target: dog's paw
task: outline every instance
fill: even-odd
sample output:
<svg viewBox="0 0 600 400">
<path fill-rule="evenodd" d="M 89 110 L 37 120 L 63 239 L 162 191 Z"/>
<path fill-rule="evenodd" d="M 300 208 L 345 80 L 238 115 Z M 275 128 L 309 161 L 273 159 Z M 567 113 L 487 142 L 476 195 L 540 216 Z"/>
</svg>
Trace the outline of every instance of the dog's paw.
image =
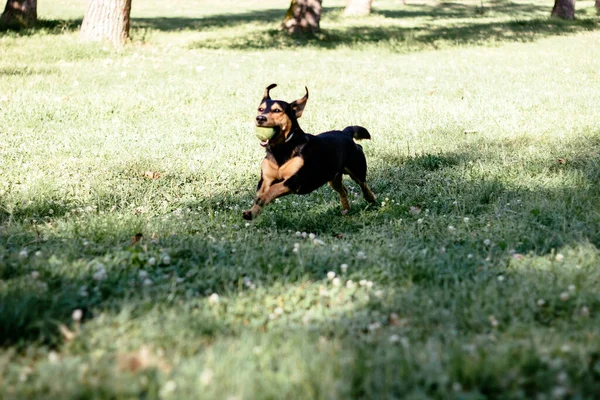
<svg viewBox="0 0 600 400">
<path fill-rule="evenodd" d="M 251 210 L 245 210 L 244 212 L 243 210 L 242 217 L 246 220 L 252 220 L 253 218 L 253 216 Z"/>
</svg>

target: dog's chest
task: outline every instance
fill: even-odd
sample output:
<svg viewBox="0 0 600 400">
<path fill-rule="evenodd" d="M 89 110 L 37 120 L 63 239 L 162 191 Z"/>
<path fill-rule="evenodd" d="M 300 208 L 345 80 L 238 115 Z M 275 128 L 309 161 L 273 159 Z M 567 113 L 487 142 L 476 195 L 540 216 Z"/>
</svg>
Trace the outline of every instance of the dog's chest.
<svg viewBox="0 0 600 400">
<path fill-rule="evenodd" d="M 302 168 L 304 164 L 304 160 L 300 157 L 296 156 L 287 161 L 281 166 L 274 162 L 266 158 L 263 161 L 261 167 L 263 178 L 272 181 L 280 181 L 288 179 L 294 175 Z"/>
</svg>

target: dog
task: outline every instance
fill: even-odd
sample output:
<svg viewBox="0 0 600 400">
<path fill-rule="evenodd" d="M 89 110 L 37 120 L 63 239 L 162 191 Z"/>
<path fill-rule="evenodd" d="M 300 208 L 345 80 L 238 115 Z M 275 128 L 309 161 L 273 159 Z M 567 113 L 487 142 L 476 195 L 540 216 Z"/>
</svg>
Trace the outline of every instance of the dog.
<svg viewBox="0 0 600 400">
<path fill-rule="evenodd" d="M 261 128 L 273 128 L 273 137 L 260 143 L 266 150 L 266 155 L 261 164 L 261 177 L 257 186 L 257 194 L 252 208 L 242 212 L 243 219 L 250 220 L 256 218 L 261 212 L 263 208 L 277 198 L 293 193 L 298 194 L 307 194 L 328 183 L 339 195 L 342 207 L 342 214 L 346 215 L 350 208 L 347 189 L 341 179 L 345 173 L 360 186 L 364 198 L 370 203 L 376 203 L 376 197 L 366 183 L 367 163 L 361 146 L 353 141 L 371 138 L 370 133 L 362 126 L 349 126 L 341 131 L 330 131 L 315 135 L 305 133 L 299 125 L 298 120 L 302 115 L 308 99 L 308 88 L 304 97 L 290 103 L 280 100 L 272 100 L 269 91 L 278 85 L 272 84 L 266 88 L 258 110 L 255 125 Z"/>
</svg>

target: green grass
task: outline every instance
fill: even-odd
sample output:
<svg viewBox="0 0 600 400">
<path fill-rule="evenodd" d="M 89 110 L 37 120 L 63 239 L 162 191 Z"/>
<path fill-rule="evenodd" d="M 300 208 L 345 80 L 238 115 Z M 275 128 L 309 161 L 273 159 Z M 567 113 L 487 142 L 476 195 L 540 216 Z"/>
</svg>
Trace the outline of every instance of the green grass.
<svg viewBox="0 0 600 400">
<path fill-rule="evenodd" d="M 86 2 L 40 2 L 40 28 L 0 34 L 0 399 L 134 398 L 191 399 L 368 398 L 594 398 L 600 390 L 600 130 L 599 25 L 590 1 L 578 3 L 578 21 L 567 23 L 549 19 L 550 4 L 539 2 L 443 3 L 376 1 L 372 17 L 343 20 L 343 1 L 326 2 L 320 35 L 289 38 L 276 31 L 286 2 L 185 2 L 133 1 L 133 42 L 121 50 L 78 42 L 77 31 Z M 272 96 L 290 101 L 303 96 L 305 84 L 312 94 L 300 123 L 308 133 L 360 124 L 368 128 L 374 140 L 362 143 L 369 162 L 368 180 L 380 203 L 369 207 L 350 180 L 352 212 L 343 218 L 337 195 L 327 186 L 308 196 L 288 196 L 267 207 L 258 219 L 247 225 L 240 213 L 252 204 L 262 153 L 250 124 L 266 84 L 279 83 Z M 327 278 L 329 270 L 338 274 L 340 286 Z M 158 180 L 145 177 L 146 171 L 160 173 Z M 83 312 L 79 322 L 72 319 L 74 309 Z M 131 243 L 137 232 L 144 236 L 138 244 Z"/>
</svg>

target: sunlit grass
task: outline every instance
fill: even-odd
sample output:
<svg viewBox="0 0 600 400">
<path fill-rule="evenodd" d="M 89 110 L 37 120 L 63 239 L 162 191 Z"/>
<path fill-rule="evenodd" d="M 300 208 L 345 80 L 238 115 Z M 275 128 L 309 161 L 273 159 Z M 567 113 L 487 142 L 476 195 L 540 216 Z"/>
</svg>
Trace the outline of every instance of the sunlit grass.
<svg viewBox="0 0 600 400">
<path fill-rule="evenodd" d="M 0 398 L 374 398 L 593 397 L 598 391 L 598 313 L 600 194 L 598 35 L 591 2 L 578 2 L 579 22 L 563 23 L 547 19 L 550 6 L 544 3 L 445 4 L 375 1 L 373 16 L 346 21 L 341 18 L 342 2 L 326 2 L 321 35 L 290 40 L 275 31 L 287 5 L 280 2 L 176 2 L 168 7 L 157 1 L 134 2 L 133 42 L 121 50 L 79 43 L 76 30 L 86 2 L 40 3 L 40 17 L 53 21 L 40 30 L 0 34 L 0 381 Z M 350 180 L 352 212 L 342 218 L 338 197 L 328 186 L 308 196 L 288 196 L 267 207 L 258 220 L 246 224 L 240 213 L 251 204 L 263 154 L 250 124 L 266 84 L 279 83 L 272 96 L 292 101 L 310 89 L 310 99 L 300 124 L 313 133 L 355 124 L 367 126 L 374 140 L 362 143 L 369 163 L 368 179 L 380 203 L 369 207 Z"/>
</svg>

